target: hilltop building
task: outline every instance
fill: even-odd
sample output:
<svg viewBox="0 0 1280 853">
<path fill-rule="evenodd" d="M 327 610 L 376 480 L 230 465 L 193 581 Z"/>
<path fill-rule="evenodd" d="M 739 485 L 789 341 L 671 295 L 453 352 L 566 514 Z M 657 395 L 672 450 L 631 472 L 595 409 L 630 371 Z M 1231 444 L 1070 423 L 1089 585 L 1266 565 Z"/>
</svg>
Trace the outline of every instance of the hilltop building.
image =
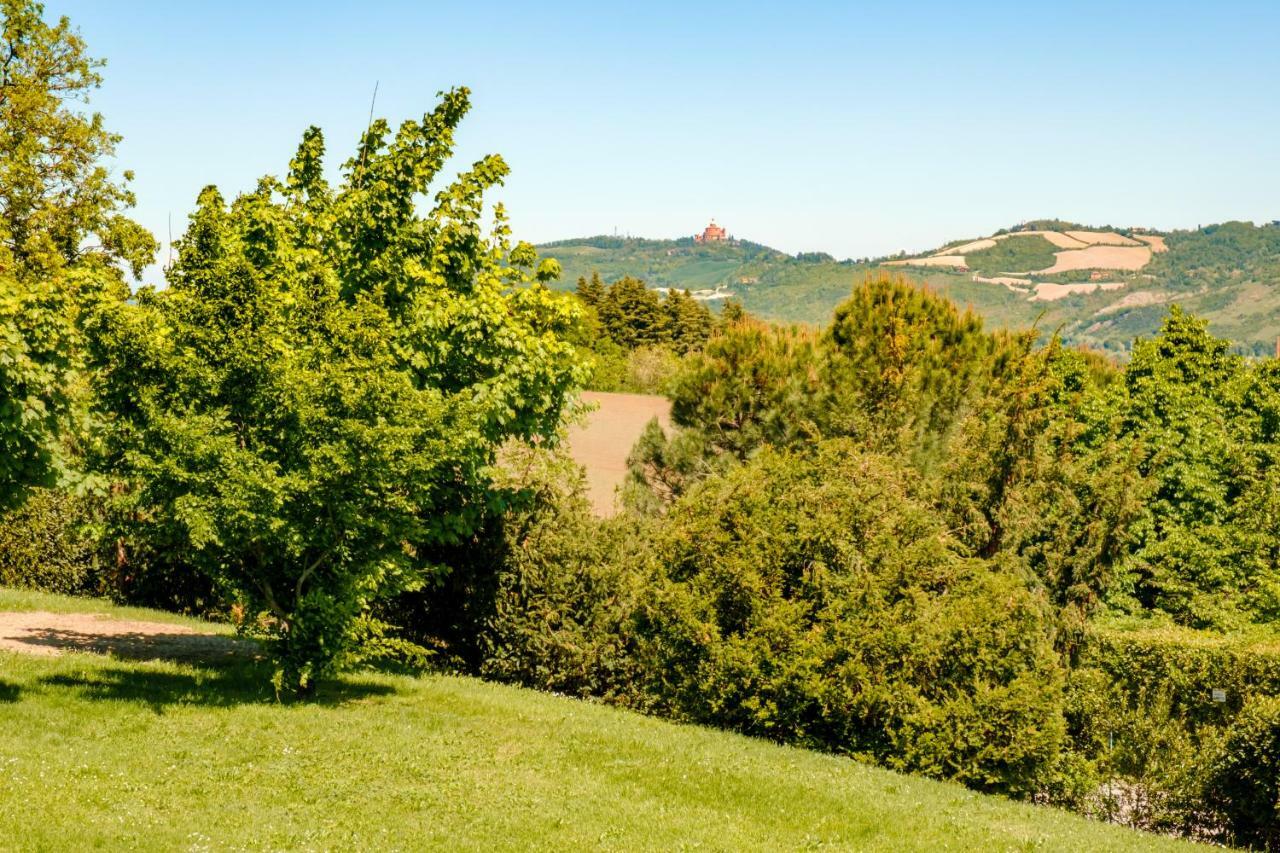
<svg viewBox="0 0 1280 853">
<path fill-rule="evenodd" d="M 695 235 L 694 239 L 696 243 L 702 244 L 706 243 L 725 242 L 729 240 L 726 230 L 722 227 L 717 225 L 713 219 L 700 235 Z"/>
</svg>

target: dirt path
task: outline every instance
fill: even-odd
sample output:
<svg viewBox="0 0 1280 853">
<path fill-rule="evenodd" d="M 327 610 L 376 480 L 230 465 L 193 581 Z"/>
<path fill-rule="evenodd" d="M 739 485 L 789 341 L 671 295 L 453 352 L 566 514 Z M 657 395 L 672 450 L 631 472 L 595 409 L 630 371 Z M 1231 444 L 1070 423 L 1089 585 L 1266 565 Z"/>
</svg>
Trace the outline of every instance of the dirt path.
<svg viewBox="0 0 1280 853">
<path fill-rule="evenodd" d="M 656 417 L 663 428 L 670 431 L 670 402 L 664 397 L 651 395 L 593 392 L 583 392 L 582 397 L 584 401 L 598 404 L 598 409 L 590 414 L 585 426 L 576 426 L 570 431 L 569 448 L 571 457 L 586 469 L 589 496 L 596 514 L 605 517 L 615 514 L 618 509 L 615 500 L 616 490 L 625 481 L 627 457 L 649 421 Z"/>
<path fill-rule="evenodd" d="M 136 659 L 166 659 L 212 661 L 238 656 L 254 656 L 257 648 L 251 643 L 223 635 L 203 633 L 181 625 L 119 619 L 93 614 L 74 614 L 34 611 L 30 612 L 0 612 L 0 650 L 40 656 L 55 656 L 67 651 L 95 652 Z"/>
</svg>

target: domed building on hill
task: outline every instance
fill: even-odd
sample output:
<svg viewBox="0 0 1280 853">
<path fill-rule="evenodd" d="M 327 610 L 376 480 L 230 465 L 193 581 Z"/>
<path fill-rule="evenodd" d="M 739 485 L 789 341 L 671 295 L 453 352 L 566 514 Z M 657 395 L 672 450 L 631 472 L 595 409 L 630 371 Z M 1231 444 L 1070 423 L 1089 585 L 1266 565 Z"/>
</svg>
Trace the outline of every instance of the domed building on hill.
<svg viewBox="0 0 1280 853">
<path fill-rule="evenodd" d="M 716 224 L 714 218 L 700 235 L 695 235 L 694 240 L 698 244 L 706 243 L 725 242 L 729 240 L 726 230 L 722 227 Z"/>
</svg>

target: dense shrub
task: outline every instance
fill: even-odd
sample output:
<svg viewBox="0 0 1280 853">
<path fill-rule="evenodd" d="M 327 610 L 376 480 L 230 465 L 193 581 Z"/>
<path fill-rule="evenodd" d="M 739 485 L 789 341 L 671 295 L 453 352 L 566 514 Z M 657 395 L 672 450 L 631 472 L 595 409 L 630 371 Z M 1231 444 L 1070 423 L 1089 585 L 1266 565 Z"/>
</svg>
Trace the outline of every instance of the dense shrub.
<svg viewBox="0 0 1280 853">
<path fill-rule="evenodd" d="M 672 377 L 678 371 L 680 357 L 666 345 L 644 346 L 626 350 L 606 338 L 594 342 L 592 352 L 592 373 L 586 384 L 593 391 L 656 394 L 664 394 Z"/>
<path fill-rule="evenodd" d="M 1078 626 L 1110 590 L 1132 539 L 1130 528 L 1140 514 L 1147 489 L 1136 469 L 1134 452 L 1110 437 L 1108 412 L 1095 413 L 1098 390 L 1114 383 L 1117 370 L 1085 354 L 1063 349 L 1055 339 L 1044 349 L 1033 349 L 1025 338 L 1022 352 L 1008 364 L 989 391 L 961 417 L 946 460 L 942 463 L 938 506 L 965 545 L 981 556 L 1007 555 L 1025 564 L 1042 582 L 1054 600 Z"/>
<path fill-rule="evenodd" d="M 99 568 L 96 541 L 86 527 L 93 521 L 91 500 L 57 490 L 38 489 L 32 491 L 24 505 L 0 517 L 0 585 L 25 587 L 63 594 L 94 594 L 100 592 L 103 580 Z"/>
<path fill-rule="evenodd" d="M 1015 572 L 959 556 L 930 508 L 911 497 L 907 476 L 890 461 L 839 442 L 823 444 L 811 458 L 767 450 L 726 476 L 710 480 L 671 509 L 660 552 L 665 581 L 646 600 L 638 629 L 649 690 L 661 710 L 678 716 L 869 758 L 889 766 L 962 781 L 976 788 L 1027 795 L 1053 775 L 1062 742 L 1062 665 L 1053 648 L 1054 623 L 1048 603 Z"/>
<path fill-rule="evenodd" d="M 1234 843 L 1269 850 L 1280 849 L 1280 698 L 1270 697 L 1251 701 L 1229 730 L 1210 772 L 1206 801 L 1222 815 Z"/>
<path fill-rule="evenodd" d="M 209 579 L 196 573 L 155 544 L 126 537 L 121 525 L 115 524 L 101 497 L 51 489 L 33 491 L 24 505 L 0 518 L 0 585 L 24 587 L 65 594 L 107 596 L 120 603 L 156 607 L 172 611 L 214 617 L 226 615 L 229 602 Z"/>
<path fill-rule="evenodd" d="M 637 682 L 633 672 L 629 625 L 647 569 L 649 534 L 625 517 L 609 523 L 592 516 L 580 469 L 557 450 L 509 446 L 491 489 L 494 501 L 474 534 L 461 542 L 424 551 L 423 558 L 449 569 L 438 582 L 399 596 L 376 610 L 379 619 L 400 628 L 403 636 L 433 652 L 437 666 L 573 695 L 606 697 L 631 702 Z"/>
<path fill-rule="evenodd" d="M 632 654 L 632 621 L 638 596 L 651 572 L 646 546 L 650 533 L 628 518 L 606 521 L 593 518 L 577 477 L 564 475 L 561 461 L 534 450 L 534 464 L 543 466 L 537 495 L 503 519 L 505 558 L 497 569 L 491 606 L 479 626 L 483 675 L 568 694 L 644 703 L 636 694 L 636 662 Z"/>
<path fill-rule="evenodd" d="M 1091 628 L 1068 686 L 1068 722 L 1073 752 L 1093 763 L 1097 777 L 1108 783 L 1079 805 L 1104 817 L 1146 828 L 1259 845 L 1255 829 L 1242 828 L 1250 819 L 1264 819 L 1251 804 L 1269 798 L 1275 804 L 1275 770 L 1265 766 L 1270 757 L 1259 716 L 1280 690 L 1280 644 L 1274 636 L 1237 639 L 1170 626 L 1119 626 Z M 1225 692 L 1225 702 L 1214 701 L 1214 690 Z M 1241 817 L 1242 808 L 1254 817 Z"/>
</svg>

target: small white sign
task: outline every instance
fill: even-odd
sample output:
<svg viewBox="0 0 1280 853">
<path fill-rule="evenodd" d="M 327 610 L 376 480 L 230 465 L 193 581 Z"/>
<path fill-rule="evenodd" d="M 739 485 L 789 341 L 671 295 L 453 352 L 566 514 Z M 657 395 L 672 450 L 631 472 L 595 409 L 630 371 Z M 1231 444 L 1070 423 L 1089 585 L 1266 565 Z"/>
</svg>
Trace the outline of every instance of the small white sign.
<svg viewBox="0 0 1280 853">
<path fill-rule="evenodd" d="M 1212 691 L 1212 701 L 1216 703 L 1225 703 L 1227 699 L 1227 695 L 1225 689 L 1215 688 Z"/>
</svg>

